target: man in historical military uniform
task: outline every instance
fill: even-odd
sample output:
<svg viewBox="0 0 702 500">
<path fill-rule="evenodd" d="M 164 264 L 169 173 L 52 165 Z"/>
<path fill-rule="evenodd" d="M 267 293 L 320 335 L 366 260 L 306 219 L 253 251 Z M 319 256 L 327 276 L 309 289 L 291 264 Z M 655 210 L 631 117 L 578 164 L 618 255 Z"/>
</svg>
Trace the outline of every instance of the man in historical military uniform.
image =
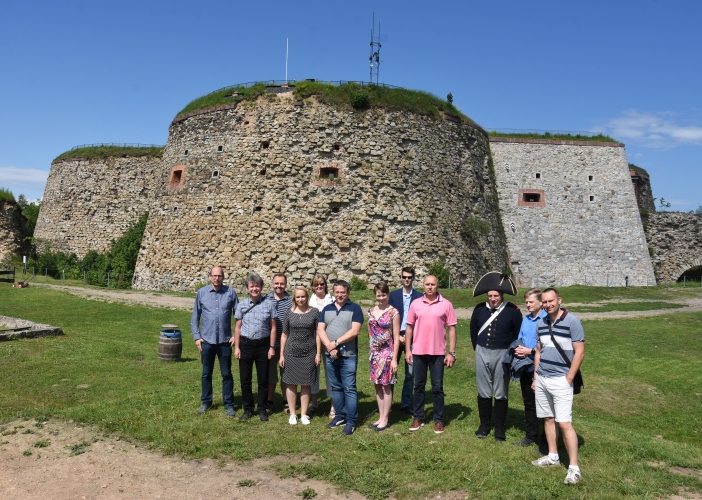
<svg viewBox="0 0 702 500">
<path fill-rule="evenodd" d="M 511 344 L 518 336 L 522 321 L 522 315 L 519 307 L 512 303 L 504 301 L 504 292 L 516 295 L 516 287 L 510 278 L 500 273 L 494 272 L 483 276 L 474 291 L 474 296 L 487 292 L 487 302 L 478 304 L 473 311 L 470 325 L 472 345 L 475 351 L 475 367 L 477 383 L 480 426 L 475 434 L 479 438 L 485 438 L 490 433 L 492 412 L 492 399 L 494 395 L 495 431 L 495 440 L 501 442 L 506 440 L 505 423 L 508 406 L 509 372 L 503 365 L 502 361 Z"/>
</svg>

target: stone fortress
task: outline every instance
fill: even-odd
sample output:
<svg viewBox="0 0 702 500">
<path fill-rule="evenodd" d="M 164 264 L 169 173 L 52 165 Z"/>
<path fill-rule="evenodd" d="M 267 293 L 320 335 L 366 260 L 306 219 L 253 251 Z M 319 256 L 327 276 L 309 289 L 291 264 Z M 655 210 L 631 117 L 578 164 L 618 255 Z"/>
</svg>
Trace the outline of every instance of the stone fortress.
<svg viewBox="0 0 702 500">
<path fill-rule="evenodd" d="M 205 281 L 210 265 L 223 265 L 231 283 L 239 287 L 245 274 L 254 270 L 269 280 L 275 272 L 286 272 L 292 284 L 307 284 L 316 272 L 330 279 L 360 277 L 372 284 L 384 279 L 396 286 L 401 266 L 414 266 L 422 278 L 431 262 L 442 258 L 451 272 L 452 286 L 469 288 L 488 270 L 512 270 L 522 286 L 581 285 L 643 286 L 657 283 L 637 201 L 648 184 L 647 179 L 632 182 L 623 144 L 492 137 L 471 121 L 442 111 L 436 116 L 379 107 L 361 110 L 326 103 L 312 95 L 299 100 L 289 87 L 272 85 L 254 100 L 234 99 L 230 104 L 211 106 L 178 115 L 172 122 L 162 157 L 134 156 L 93 159 L 65 155 L 53 162 L 34 236 L 50 241 L 53 247 L 82 256 L 90 249 L 103 251 L 147 210 L 149 215 L 132 286 L 143 289 L 185 290 Z"/>
</svg>

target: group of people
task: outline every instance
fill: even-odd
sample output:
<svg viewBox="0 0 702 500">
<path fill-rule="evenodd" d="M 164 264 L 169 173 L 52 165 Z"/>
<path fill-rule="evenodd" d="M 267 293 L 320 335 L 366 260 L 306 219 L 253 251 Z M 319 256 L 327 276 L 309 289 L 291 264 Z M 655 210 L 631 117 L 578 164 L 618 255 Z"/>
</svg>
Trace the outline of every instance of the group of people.
<svg viewBox="0 0 702 500">
<path fill-rule="evenodd" d="M 295 286 L 289 296 L 285 274 L 274 274 L 271 294 L 262 295 L 263 279 L 253 272 L 244 279 L 249 296 L 240 302 L 234 289 L 223 284 L 224 273 L 221 267 L 213 267 L 209 275 L 211 284 L 198 289 L 191 320 L 191 330 L 202 361 L 202 395 L 198 414 L 205 414 L 213 404 L 212 380 L 215 358 L 219 359 L 224 407 L 228 416 L 235 418 L 231 351 L 239 362 L 243 413 L 238 420 L 250 420 L 257 411 L 260 421 L 268 421 L 280 372 L 281 390 L 291 425 L 299 424 L 296 411 L 299 385 L 301 424 L 308 425 L 317 408 L 321 364 L 324 368 L 327 396 L 332 397 L 329 428 L 341 428 L 344 435 L 354 434 L 358 419 L 358 396 L 356 382 L 359 337 L 365 316 L 360 306 L 349 300 L 350 286 L 345 280 L 334 281 L 330 295 L 325 277 L 316 274 L 311 282 L 311 293 L 303 286 Z M 526 417 L 526 434 L 516 445 L 527 446 L 537 442 L 538 419 L 543 419 L 545 442 L 549 452 L 531 463 L 542 467 L 559 466 L 556 423 L 560 427 L 570 462 L 565 484 L 577 483 L 581 476 L 577 463 L 577 437 L 571 423 L 574 379 L 584 357 L 584 333 L 579 319 L 561 307 L 561 299 L 556 289 L 531 289 L 524 294 L 528 313 L 524 319 L 518 306 L 504 300 L 504 292 L 516 294 L 516 286 L 505 289 L 501 282 L 487 290 L 487 302 L 476 305 L 471 318 L 470 329 L 475 361 L 480 426 L 475 433 L 479 439 L 490 435 L 494 413 L 494 437 L 499 443 L 506 440 L 505 430 L 510 376 L 520 381 Z M 369 345 L 370 380 L 375 386 L 379 417 L 368 426 L 378 433 L 387 429 L 400 358 L 405 357 L 400 411 L 413 416 L 409 431 L 416 432 L 425 426 L 425 388 L 428 374 L 432 389 L 434 433 L 440 434 L 445 431 L 443 373 L 456 362 L 456 315 L 452 303 L 440 294 L 436 276 L 425 276 L 423 294 L 414 289 L 415 270 L 405 266 L 400 275 L 402 287 L 392 292 L 383 281 L 374 286 L 376 305 L 367 309 Z M 252 387 L 255 364 L 259 394 L 255 406 Z M 231 316 L 235 318 L 234 334 L 231 327 Z"/>
</svg>

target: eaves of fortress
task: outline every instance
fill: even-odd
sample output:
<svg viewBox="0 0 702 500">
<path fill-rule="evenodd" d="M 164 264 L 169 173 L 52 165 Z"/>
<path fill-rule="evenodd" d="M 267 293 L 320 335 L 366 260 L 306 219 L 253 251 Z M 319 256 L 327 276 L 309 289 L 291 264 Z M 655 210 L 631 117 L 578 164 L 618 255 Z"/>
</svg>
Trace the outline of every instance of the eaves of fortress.
<svg viewBox="0 0 702 500">
<path fill-rule="evenodd" d="M 215 93 L 193 102 L 173 120 L 162 156 L 135 153 L 99 158 L 83 158 L 67 153 L 53 161 L 34 236 L 51 242 L 54 248 L 83 255 L 92 249 L 103 251 L 147 210 L 149 215 L 135 272 L 134 287 L 143 289 L 184 290 L 204 281 L 211 265 L 223 265 L 231 284 L 240 284 L 244 274 L 254 270 L 266 278 L 284 271 L 292 283 L 307 285 L 316 272 L 332 279 L 359 276 L 372 284 L 385 279 L 395 286 L 401 266 L 415 266 L 421 278 L 430 262 L 443 257 L 457 287 L 471 287 L 485 271 L 512 269 L 521 285 L 622 285 L 645 286 L 657 283 L 636 196 L 653 205 L 647 178 L 633 184 L 623 144 L 612 142 L 572 141 L 494 137 L 438 99 L 435 108 L 373 104 L 357 110 L 312 89 L 325 87 L 301 83 L 297 88 L 275 85 Z M 658 278 L 671 276 L 700 257 L 685 255 L 661 263 L 654 251 Z M 360 86 L 349 92 L 364 93 Z"/>
</svg>

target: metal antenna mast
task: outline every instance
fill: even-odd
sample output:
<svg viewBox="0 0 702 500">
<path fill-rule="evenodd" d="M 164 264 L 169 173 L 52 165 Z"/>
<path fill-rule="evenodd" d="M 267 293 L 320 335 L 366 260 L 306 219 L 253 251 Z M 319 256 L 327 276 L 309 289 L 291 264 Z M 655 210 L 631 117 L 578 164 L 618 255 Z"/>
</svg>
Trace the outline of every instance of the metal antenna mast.
<svg viewBox="0 0 702 500">
<path fill-rule="evenodd" d="M 381 46 L 380 39 L 380 23 L 378 23 L 378 36 L 376 40 L 374 33 L 375 24 L 374 19 L 374 12 L 373 14 L 373 23 L 371 31 L 370 50 L 370 55 L 369 59 L 370 65 L 370 82 L 373 83 L 373 77 L 375 74 L 376 84 L 377 84 L 379 80 L 380 56 L 380 50 Z"/>
</svg>

